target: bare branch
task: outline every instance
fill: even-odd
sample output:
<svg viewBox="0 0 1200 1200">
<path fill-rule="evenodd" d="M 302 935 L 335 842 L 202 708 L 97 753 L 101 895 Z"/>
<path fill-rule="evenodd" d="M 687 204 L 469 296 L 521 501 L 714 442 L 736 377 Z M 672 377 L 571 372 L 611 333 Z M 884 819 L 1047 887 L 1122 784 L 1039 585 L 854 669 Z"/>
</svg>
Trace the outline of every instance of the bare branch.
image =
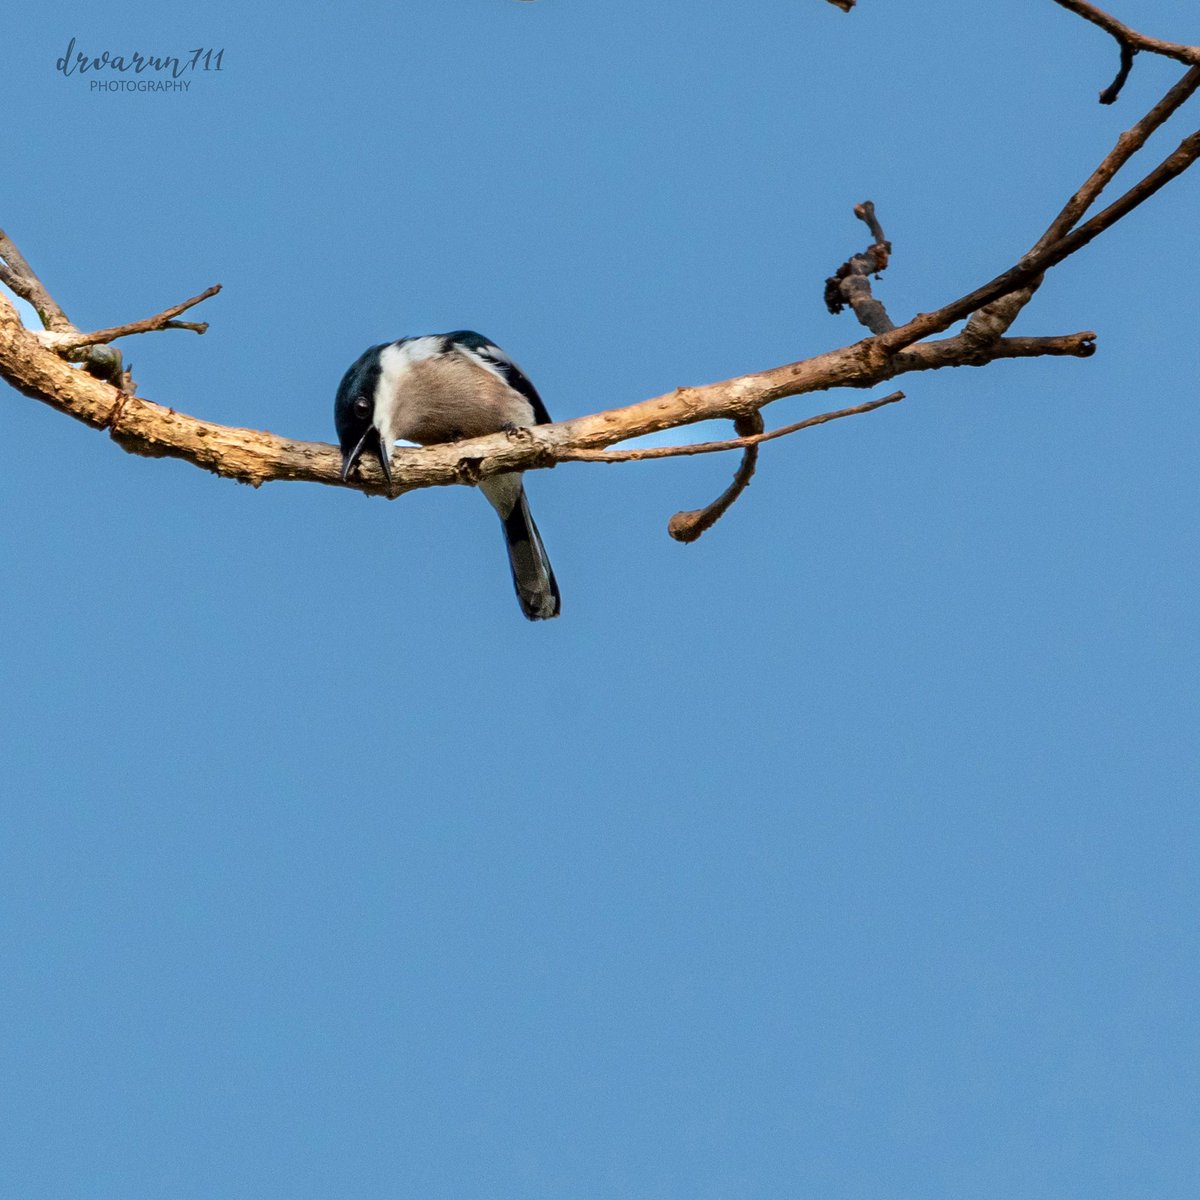
<svg viewBox="0 0 1200 1200">
<path fill-rule="evenodd" d="M 1124 54 L 1126 50 L 1134 52 L 1143 51 L 1167 57 L 1191 66 L 1200 65 L 1200 47 L 1169 42 L 1146 36 L 1134 30 L 1086 0 L 1053 0 L 1058 4 L 1107 32 L 1117 41 L 1123 52 L 1122 71 L 1101 97 L 1102 103 L 1110 103 L 1116 98 L 1115 93 L 1110 100 L 1104 98 L 1105 94 L 1115 88 L 1118 93 L 1128 72 L 1124 64 Z"/>
<path fill-rule="evenodd" d="M 285 439 L 269 433 L 206 422 L 121 391 L 72 367 L 38 345 L 35 335 L 24 329 L 7 301 L 0 295 L 0 373 L 18 389 L 94 427 L 104 429 L 126 450 L 148 457 L 178 457 L 219 475 L 258 485 L 270 481 L 305 481 L 393 496 L 421 487 L 471 483 L 504 471 L 542 469 L 563 461 L 586 461 L 582 452 L 687 424 L 751 413 L 779 398 L 839 387 L 867 388 L 899 374 L 959 365 L 980 365 L 994 358 L 1087 352 L 1092 334 L 1071 335 L 1071 339 L 1012 339 L 981 353 L 958 337 L 914 346 L 890 358 L 874 352 L 871 339 L 777 368 L 701 387 L 683 388 L 640 403 L 569 420 L 438 446 L 398 449 L 392 459 L 392 488 L 374 463 L 361 463 L 359 475 L 351 482 L 342 481 L 340 453 L 332 446 Z M 623 452 L 623 457 L 667 457 L 667 455 Z M 743 445 L 740 440 L 719 447 L 729 450 Z"/>
<path fill-rule="evenodd" d="M 1070 231 L 1096 200 L 1110 181 L 1148 139 L 1200 86 L 1200 68 L 1191 68 L 1141 120 L 1119 136 L 1113 148 L 1051 223 L 1030 253 L 1037 253 L 1047 249 Z M 1025 286 L 986 305 L 971 316 L 967 326 L 968 335 L 982 339 L 1002 337 L 1042 283 L 1040 275 Z"/>
<path fill-rule="evenodd" d="M 877 278 L 888 265 L 891 247 L 877 218 L 873 202 L 867 200 L 854 207 L 854 215 L 868 225 L 875 242 L 865 251 L 850 258 L 825 283 L 825 301 L 828 311 L 835 315 L 841 312 L 846 304 L 850 305 L 859 321 L 874 334 L 882 334 L 895 328 L 882 303 L 872 295 L 870 280 L 872 274 Z"/>
<path fill-rule="evenodd" d="M 1054 0 L 1059 4 L 1103 29 L 1117 40 L 1121 55 L 1119 71 L 1113 82 L 1099 97 L 1102 104 L 1114 103 L 1129 75 L 1135 56 L 1141 49 L 1193 64 L 1192 70 L 1132 129 L 1121 136 L 1116 146 L 1058 216 L 1030 254 L 1037 254 L 1046 250 L 1073 227 L 1124 163 L 1142 146 L 1150 135 L 1195 91 L 1200 79 L 1200 48 L 1165 42 L 1142 35 L 1085 0 Z M 1023 287 L 1010 291 L 987 304 L 970 319 L 967 332 L 977 337 L 1002 335 L 1041 285 L 1041 275 L 1035 275 Z"/>
<path fill-rule="evenodd" d="M 0 279 L 21 296 L 38 295 L 43 321 L 59 339 L 25 330 L 8 300 L 0 294 L 0 376 L 22 392 L 98 429 L 107 429 L 115 442 L 134 454 L 177 457 L 215 473 L 257 485 L 270 480 L 303 480 L 393 496 L 421 487 L 475 483 L 496 473 L 547 468 L 566 461 L 627 461 L 740 449 L 746 454 L 731 487 L 708 508 L 677 516 L 672 525 L 687 536 L 711 525 L 745 489 L 755 468 L 754 453 L 762 441 L 895 402 L 898 396 L 813 417 L 764 434 L 759 410 L 782 397 L 840 388 L 870 388 L 905 373 L 1051 355 L 1087 357 L 1096 351 L 1094 332 L 1040 338 L 1003 336 L 1048 270 L 1089 243 L 1191 165 L 1200 154 L 1200 131 L 1183 140 L 1178 149 L 1100 213 L 1078 224 L 1115 173 L 1158 126 L 1200 87 L 1199 62 L 1115 147 L 1055 219 L 1034 248 L 1009 270 L 935 312 L 920 314 L 902 326 L 801 361 L 699 387 L 686 387 L 634 404 L 560 422 L 446 445 L 400 450 L 392 458 L 392 485 L 374 463 L 365 463 L 350 484 L 342 481 L 340 455 L 334 447 L 204 422 L 134 395 L 125 375 L 123 389 L 70 366 L 61 355 L 87 356 L 89 369 L 112 372 L 120 351 L 95 342 L 155 328 L 201 327 L 173 319 L 216 289 L 145 321 L 84 335 L 70 324 L 10 241 L 0 233 Z M 610 449 L 630 439 L 711 419 L 733 420 L 741 437 L 728 441 L 639 450 Z M 864 204 L 857 213 L 872 230 L 871 264 L 881 270 L 889 248 L 872 210 Z M 960 333 L 937 340 L 924 340 L 967 316 L 972 318 Z M 858 271 L 865 284 L 871 271 Z M 1136 49 L 1154 49 L 1138 40 Z"/>
<path fill-rule="evenodd" d="M 46 329 L 67 332 L 75 328 L 15 245 L 0 228 L 0 258 L 5 269 L 0 274 L 0 279 L 16 294 L 33 306 Z"/>
<path fill-rule="evenodd" d="M 1118 71 L 1112 83 L 1100 93 L 1099 102 L 1104 105 L 1111 105 L 1117 100 L 1132 69 L 1137 49 L 1126 42 L 1120 42 L 1120 59 Z"/>
<path fill-rule="evenodd" d="M 852 407 L 823 413 L 771 431 L 726 440 L 661 447 L 652 447 L 623 450 L 577 450 L 566 447 L 559 456 L 560 461 L 614 462 L 638 461 L 723 452 L 739 448 L 756 447 L 762 443 L 784 437 L 799 431 L 844 418 L 867 413 L 905 399 L 905 393 L 898 391 L 885 397 Z"/>
<path fill-rule="evenodd" d="M 1191 69 L 1133 126 L 1119 136 L 1113 148 L 1051 223 L 1033 249 L 1034 253 L 1045 250 L 1071 230 L 1096 200 L 1115 175 L 1146 142 L 1200 87 L 1200 66 Z"/>
<path fill-rule="evenodd" d="M 739 468 L 729 486 L 713 501 L 702 509 L 681 511 L 674 514 L 668 522 L 668 534 L 676 540 L 687 543 L 694 542 L 718 521 L 748 487 L 756 469 L 759 450 L 757 444 L 745 447 Z M 760 412 L 756 412 L 747 416 L 738 417 L 735 421 L 735 431 L 741 436 L 749 436 L 764 432 L 764 423 Z"/>
<path fill-rule="evenodd" d="M 1171 155 L 1114 203 L 1068 235 L 1039 250 L 1031 251 L 1015 266 L 979 288 L 931 313 L 922 314 L 875 340 L 885 352 L 892 353 L 928 336 L 941 331 L 988 303 L 1033 281 L 1048 269 L 1075 253 L 1150 197 L 1193 164 L 1200 155 L 1200 130 L 1185 139 Z"/>
<path fill-rule="evenodd" d="M 981 366 L 997 360 L 1039 357 L 1090 357 L 1096 353 L 1096 334 L 1091 331 L 1048 337 L 974 338 L 968 329 L 959 334 L 945 339 L 923 342 L 900 352 L 894 360 L 902 373 L 966 366 Z"/>
<path fill-rule="evenodd" d="M 153 317 L 140 321 L 91 333 L 83 333 L 71 322 L 11 239 L 0 229 L 0 281 L 35 308 L 45 329 L 36 336 L 43 346 L 64 357 L 84 364 L 88 371 L 99 378 L 111 381 L 124 393 L 131 394 L 136 389 L 119 349 L 107 345 L 116 338 L 132 334 L 172 328 L 190 330 L 202 335 L 207 329 L 207 323 L 180 322 L 171 319 L 220 291 L 220 285 L 215 285 L 204 292 Z"/>
<path fill-rule="evenodd" d="M 1096 334 L 1092 330 L 1068 335 L 1045 337 L 1014 337 L 1000 339 L 988 352 L 991 360 L 1050 356 L 1088 358 L 1096 353 Z"/>
<path fill-rule="evenodd" d="M 209 328 L 206 322 L 183 322 L 172 320 L 176 316 L 220 292 L 222 286 L 218 284 L 210 287 L 201 293 L 154 316 L 126 324 L 89 333 L 63 333 L 47 332 L 38 336 L 42 344 L 62 355 L 87 346 L 106 344 L 118 338 L 132 335 L 169 329 L 183 329 L 202 334 Z"/>
</svg>

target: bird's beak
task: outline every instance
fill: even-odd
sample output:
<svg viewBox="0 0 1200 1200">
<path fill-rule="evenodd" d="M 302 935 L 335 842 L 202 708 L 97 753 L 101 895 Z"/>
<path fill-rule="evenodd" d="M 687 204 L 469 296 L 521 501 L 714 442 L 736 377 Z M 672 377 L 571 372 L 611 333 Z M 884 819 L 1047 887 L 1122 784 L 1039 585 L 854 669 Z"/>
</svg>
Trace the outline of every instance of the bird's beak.
<svg viewBox="0 0 1200 1200">
<path fill-rule="evenodd" d="M 341 476 L 343 481 L 347 481 L 351 471 L 361 456 L 371 435 L 379 436 L 373 426 L 367 429 L 358 443 L 353 449 L 343 454 L 343 463 Z"/>
<path fill-rule="evenodd" d="M 370 448 L 377 456 L 389 486 L 392 484 L 389 457 L 384 448 L 383 440 L 375 427 L 371 426 L 364 432 L 363 436 L 354 448 L 343 455 L 342 480 L 347 481 L 350 473 L 366 449 Z"/>
<path fill-rule="evenodd" d="M 386 448 L 386 444 L 382 436 L 377 434 L 377 452 L 379 460 L 390 489 L 392 482 L 392 476 L 390 466 L 390 454 Z"/>
</svg>

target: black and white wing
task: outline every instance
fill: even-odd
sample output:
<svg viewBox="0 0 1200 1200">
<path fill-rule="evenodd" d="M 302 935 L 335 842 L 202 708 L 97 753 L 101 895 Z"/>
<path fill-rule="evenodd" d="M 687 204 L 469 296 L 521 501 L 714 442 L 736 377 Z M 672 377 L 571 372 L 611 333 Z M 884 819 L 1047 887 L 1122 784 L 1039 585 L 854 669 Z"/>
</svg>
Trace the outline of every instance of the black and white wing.
<svg viewBox="0 0 1200 1200">
<path fill-rule="evenodd" d="M 487 369 L 501 376 L 506 383 L 525 398 L 532 407 L 535 424 L 550 424 L 551 419 L 535 387 L 505 351 L 477 332 L 464 330 L 444 335 L 448 346 L 452 345 L 462 353 L 476 360 Z"/>
</svg>

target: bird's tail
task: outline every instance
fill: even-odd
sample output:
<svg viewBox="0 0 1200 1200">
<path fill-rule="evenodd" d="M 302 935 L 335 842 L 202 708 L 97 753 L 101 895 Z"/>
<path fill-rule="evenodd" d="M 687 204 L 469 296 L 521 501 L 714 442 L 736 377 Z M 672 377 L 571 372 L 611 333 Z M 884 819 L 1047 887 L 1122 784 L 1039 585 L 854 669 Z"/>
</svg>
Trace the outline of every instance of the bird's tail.
<svg viewBox="0 0 1200 1200">
<path fill-rule="evenodd" d="M 523 613 L 530 620 L 550 619 L 560 614 L 560 596 L 557 583 L 538 530 L 531 515 L 523 487 L 519 487 L 518 493 L 508 515 L 501 515 L 515 590 Z"/>
</svg>

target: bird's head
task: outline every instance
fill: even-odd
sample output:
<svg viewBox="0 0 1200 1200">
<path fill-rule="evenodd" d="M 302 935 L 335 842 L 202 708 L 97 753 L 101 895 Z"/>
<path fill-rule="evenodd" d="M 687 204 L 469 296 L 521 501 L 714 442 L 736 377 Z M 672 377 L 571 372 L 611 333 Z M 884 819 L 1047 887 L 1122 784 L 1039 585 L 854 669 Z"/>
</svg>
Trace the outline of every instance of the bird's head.
<svg viewBox="0 0 1200 1200">
<path fill-rule="evenodd" d="M 342 457 L 342 479 L 346 479 L 366 449 L 377 455 L 389 485 L 391 481 L 390 465 L 379 428 L 375 422 L 376 393 L 381 374 L 381 353 L 385 346 L 381 345 L 367 350 L 347 370 L 338 388 L 335 403 L 335 421 Z"/>
</svg>

